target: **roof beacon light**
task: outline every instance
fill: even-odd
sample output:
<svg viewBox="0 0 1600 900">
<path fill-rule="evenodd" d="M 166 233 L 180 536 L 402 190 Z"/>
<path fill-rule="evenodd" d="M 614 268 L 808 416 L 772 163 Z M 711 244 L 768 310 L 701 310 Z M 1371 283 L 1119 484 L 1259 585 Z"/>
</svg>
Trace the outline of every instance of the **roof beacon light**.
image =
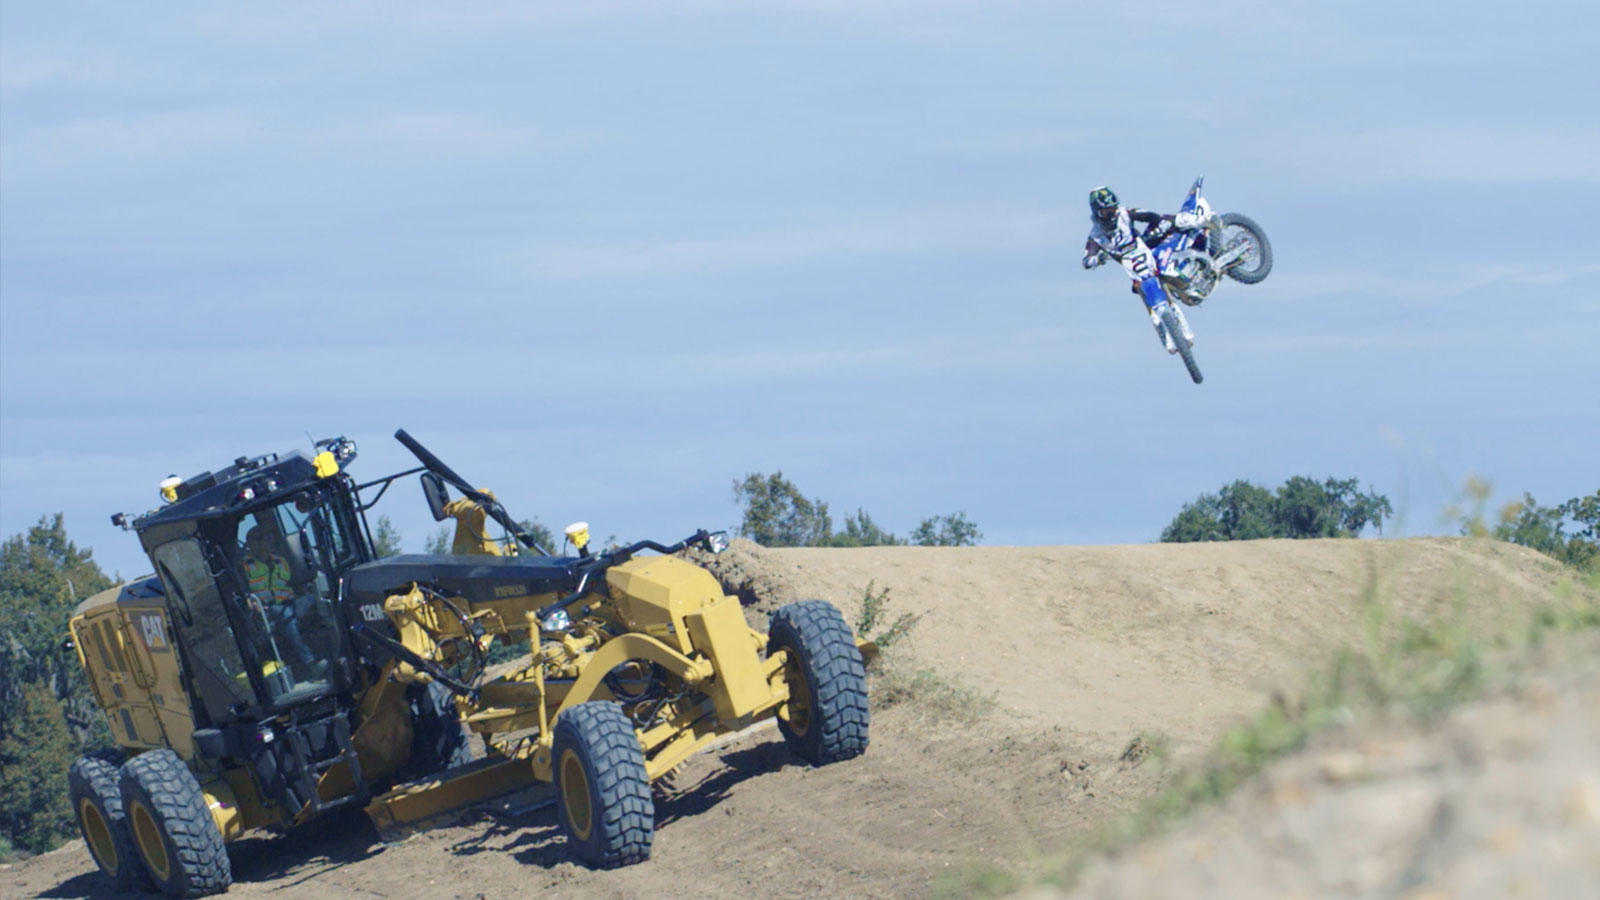
<svg viewBox="0 0 1600 900">
<path fill-rule="evenodd" d="M 160 494 L 165 503 L 171 503 L 177 501 L 177 488 L 183 483 L 183 479 L 176 475 L 170 475 L 159 483 Z"/>
<path fill-rule="evenodd" d="M 317 454 L 314 459 L 315 473 L 318 478 L 329 478 L 339 472 L 339 466 L 334 453 L 329 451 L 324 451 Z"/>
<path fill-rule="evenodd" d="M 587 545 L 590 539 L 588 522 L 580 521 L 568 525 L 564 530 L 566 536 L 581 555 L 588 556 Z"/>
</svg>

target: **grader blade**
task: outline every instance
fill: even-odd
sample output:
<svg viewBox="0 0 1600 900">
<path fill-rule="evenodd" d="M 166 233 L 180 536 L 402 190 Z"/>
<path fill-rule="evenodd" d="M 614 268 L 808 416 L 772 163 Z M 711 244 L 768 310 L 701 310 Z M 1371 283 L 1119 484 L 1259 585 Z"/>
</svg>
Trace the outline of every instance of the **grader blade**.
<svg viewBox="0 0 1600 900">
<path fill-rule="evenodd" d="M 405 783 L 375 798 L 365 807 L 365 811 L 381 834 L 472 806 L 530 787 L 536 783 L 533 768 L 529 760 L 521 758 L 483 760 L 445 772 L 440 776 Z"/>
</svg>

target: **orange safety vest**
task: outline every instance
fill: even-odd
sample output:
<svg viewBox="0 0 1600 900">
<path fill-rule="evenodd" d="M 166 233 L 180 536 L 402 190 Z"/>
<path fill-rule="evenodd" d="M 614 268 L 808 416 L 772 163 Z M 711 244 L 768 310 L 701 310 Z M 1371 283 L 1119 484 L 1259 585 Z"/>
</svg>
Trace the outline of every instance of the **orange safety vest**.
<svg viewBox="0 0 1600 900">
<path fill-rule="evenodd" d="M 250 592 L 262 600 L 282 603 L 291 600 L 294 595 L 290 587 L 291 574 L 286 562 L 281 556 L 273 555 L 267 563 L 252 557 L 245 560 L 245 568 Z"/>
</svg>

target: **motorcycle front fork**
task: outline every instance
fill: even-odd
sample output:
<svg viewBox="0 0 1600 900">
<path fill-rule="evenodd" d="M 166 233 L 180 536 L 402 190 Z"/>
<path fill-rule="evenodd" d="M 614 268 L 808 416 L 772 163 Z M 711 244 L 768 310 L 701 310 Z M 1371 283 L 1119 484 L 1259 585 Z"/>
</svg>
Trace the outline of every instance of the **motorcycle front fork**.
<svg viewBox="0 0 1600 900">
<path fill-rule="evenodd" d="M 1169 336 L 1158 312 L 1163 304 L 1171 307 L 1179 320 L 1184 339 L 1192 345 L 1194 341 L 1194 335 L 1182 311 L 1181 305 L 1173 302 L 1169 299 L 1156 278 L 1152 276 L 1143 279 L 1135 285 L 1135 292 L 1140 294 L 1146 306 L 1159 340 L 1169 353 L 1176 353 L 1178 349 L 1173 337 Z"/>
<path fill-rule="evenodd" d="M 1157 311 L 1152 309 L 1149 314 L 1159 341 L 1169 353 L 1178 353 L 1178 348 L 1173 337 L 1168 332 Z M 1189 326 L 1180 306 L 1176 304 L 1170 304 L 1178 318 L 1185 341 L 1192 345 L 1196 338 Z"/>
</svg>

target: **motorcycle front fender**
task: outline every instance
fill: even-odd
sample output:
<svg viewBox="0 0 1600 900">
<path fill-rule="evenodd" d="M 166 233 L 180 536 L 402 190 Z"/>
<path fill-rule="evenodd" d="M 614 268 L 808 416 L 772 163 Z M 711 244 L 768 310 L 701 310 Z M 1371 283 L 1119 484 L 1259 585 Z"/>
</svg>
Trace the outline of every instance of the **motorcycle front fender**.
<svg viewBox="0 0 1600 900">
<path fill-rule="evenodd" d="M 1158 278 L 1154 276 L 1148 276 L 1140 281 L 1139 285 L 1141 297 L 1145 304 L 1150 310 L 1154 310 L 1161 304 L 1167 302 L 1167 295 Z"/>
</svg>

